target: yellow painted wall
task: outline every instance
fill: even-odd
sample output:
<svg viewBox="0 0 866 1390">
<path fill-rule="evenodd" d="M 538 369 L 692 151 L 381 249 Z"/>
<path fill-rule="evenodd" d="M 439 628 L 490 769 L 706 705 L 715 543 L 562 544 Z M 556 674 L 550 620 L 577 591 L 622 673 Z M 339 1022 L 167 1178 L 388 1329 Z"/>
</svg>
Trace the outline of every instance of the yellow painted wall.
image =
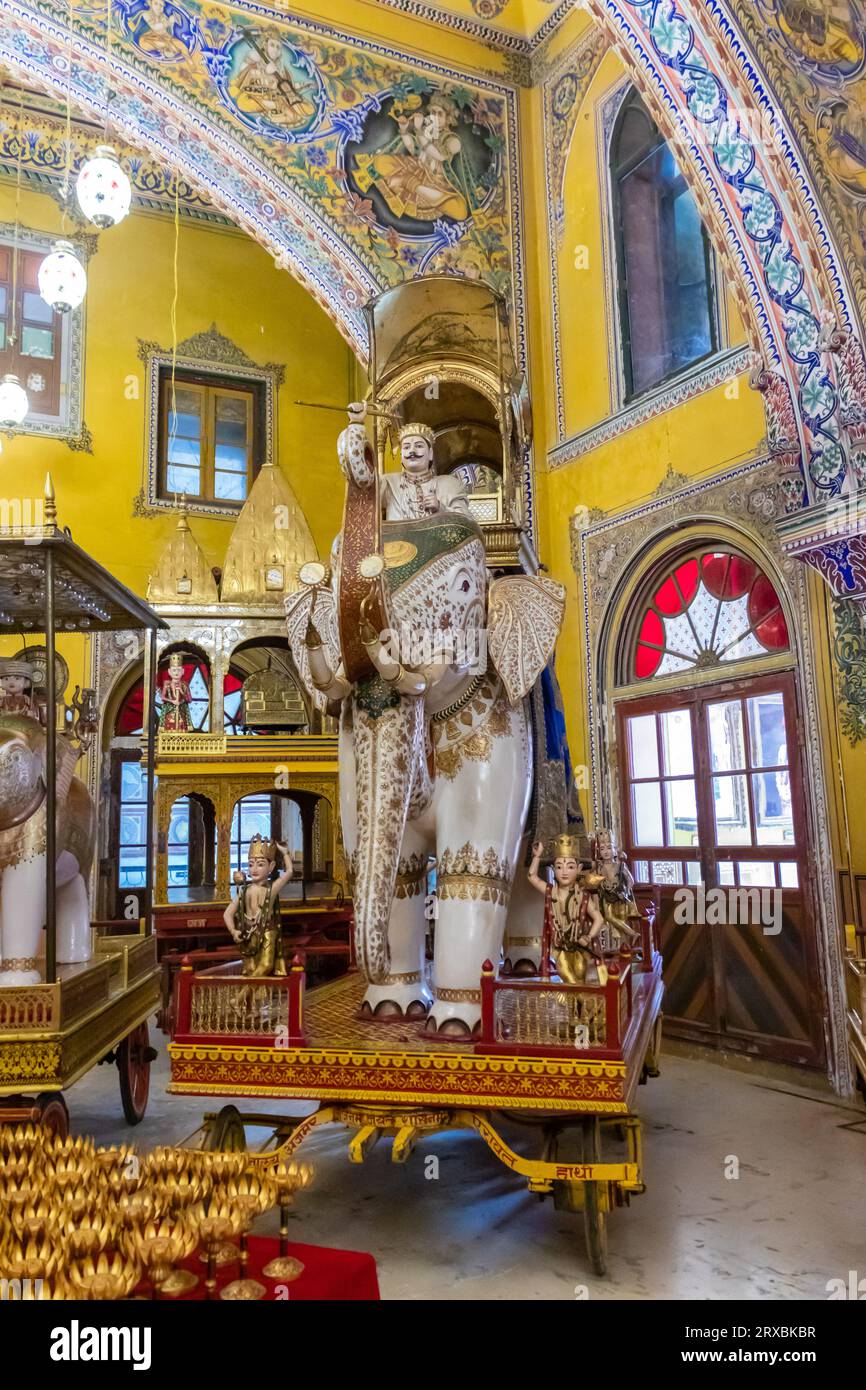
<svg viewBox="0 0 866 1390">
<path fill-rule="evenodd" d="M 581 623 L 576 578 L 570 553 L 569 519 L 577 508 L 615 510 L 638 503 L 652 494 L 670 468 L 689 477 L 720 472 L 755 453 L 766 431 L 763 404 L 743 375 L 664 412 L 551 472 L 545 458 L 558 441 L 557 433 L 550 249 L 546 229 L 544 171 L 534 154 L 543 148 L 542 95 L 538 88 L 524 94 L 524 119 L 531 134 L 524 147 L 531 152 L 527 176 L 535 191 L 529 240 L 536 247 L 531 299 L 532 391 L 536 423 L 536 481 L 540 555 L 554 577 L 567 586 L 568 602 L 558 661 L 574 762 L 587 762 Z M 604 422 L 611 414 L 611 388 L 608 349 L 612 328 L 605 296 L 606 254 L 602 238 L 604 161 L 596 149 L 597 108 L 625 75 L 619 57 L 610 51 L 601 62 L 587 90 L 576 121 L 564 177 L 564 220 L 561 236 L 553 232 L 559 291 L 560 357 L 566 439 Z M 734 298 L 724 290 L 730 348 L 746 344 L 746 333 Z"/>
<path fill-rule="evenodd" d="M 133 517 L 133 500 L 143 485 L 146 398 L 143 365 L 138 356 L 139 338 L 171 349 L 175 230 L 172 218 L 138 213 L 100 235 L 98 253 L 91 259 L 86 304 L 84 420 L 93 437 L 93 454 L 71 452 L 64 443 L 23 434 L 4 441 L 0 465 L 0 495 L 38 498 L 48 469 L 55 483 L 59 522 L 70 527 L 77 542 L 138 594 L 144 595 L 149 574 L 176 520 L 169 512 L 150 518 Z M 178 240 L 177 340 L 216 326 L 257 363 L 285 363 L 286 379 L 278 394 L 277 458 L 308 520 L 320 553 L 325 554 L 341 524 L 342 488 L 335 446 L 341 415 L 295 406 L 296 398 L 346 403 L 354 358 L 332 322 L 288 272 L 278 270 L 268 254 L 243 234 L 181 219 Z M 52 198 L 23 189 L 20 202 L 21 225 L 51 232 L 60 231 L 60 213 Z M 212 565 L 222 565 L 232 525 L 229 520 L 191 516 L 191 526 Z M 14 221 L 15 187 L 0 183 L 0 221 Z"/>
</svg>

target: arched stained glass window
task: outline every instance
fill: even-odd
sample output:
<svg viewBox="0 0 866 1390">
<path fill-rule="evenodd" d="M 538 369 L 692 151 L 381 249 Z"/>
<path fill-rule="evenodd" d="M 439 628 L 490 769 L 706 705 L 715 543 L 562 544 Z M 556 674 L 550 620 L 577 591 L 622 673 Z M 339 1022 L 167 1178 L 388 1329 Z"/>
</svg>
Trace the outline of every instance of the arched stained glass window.
<svg viewBox="0 0 866 1390">
<path fill-rule="evenodd" d="M 641 681 L 682 672 L 711 669 L 719 665 L 785 651 L 789 646 L 789 635 L 781 602 L 770 580 L 753 561 L 733 551 L 706 548 L 682 557 L 660 582 L 655 580 L 648 599 L 644 599 L 630 645 L 630 679 Z"/>
</svg>

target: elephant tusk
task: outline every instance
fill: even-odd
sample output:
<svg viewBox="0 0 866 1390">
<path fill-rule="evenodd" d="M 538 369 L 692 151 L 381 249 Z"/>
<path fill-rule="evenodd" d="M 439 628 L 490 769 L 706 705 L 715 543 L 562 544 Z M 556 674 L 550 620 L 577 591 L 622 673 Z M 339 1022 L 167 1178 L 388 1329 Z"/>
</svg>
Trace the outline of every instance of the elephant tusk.
<svg viewBox="0 0 866 1390">
<path fill-rule="evenodd" d="M 408 670 L 390 657 L 371 624 L 365 622 L 361 629 L 361 640 L 371 661 L 385 682 L 402 694 L 411 695 L 423 695 L 428 687 L 427 678 L 421 673 Z"/>
<path fill-rule="evenodd" d="M 311 679 L 314 687 L 330 700 L 342 700 L 349 694 L 351 687 L 345 678 L 333 672 L 324 651 L 322 640 L 314 625 L 309 622 L 305 638 Z"/>
</svg>

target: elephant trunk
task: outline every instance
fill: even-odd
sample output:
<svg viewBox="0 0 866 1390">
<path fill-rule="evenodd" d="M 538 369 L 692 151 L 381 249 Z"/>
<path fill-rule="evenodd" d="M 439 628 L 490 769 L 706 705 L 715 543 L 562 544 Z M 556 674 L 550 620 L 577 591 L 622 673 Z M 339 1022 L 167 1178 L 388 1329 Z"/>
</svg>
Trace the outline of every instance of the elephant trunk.
<svg viewBox="0 0 866 1390">
<path fill-rule="evenodd" d="M 354 712 L 354 742 L 358 820 L 354 894 L 356 957 L 369 983 L 384 983 L 390 969 L 388 930 L 400 854 L 413 788 L 422 774 L 424 758 L 424 700 L 412 695 L 399 696 L 399 703 L 383 710 L 366 708 L 357 699 Z"/>
</svg>

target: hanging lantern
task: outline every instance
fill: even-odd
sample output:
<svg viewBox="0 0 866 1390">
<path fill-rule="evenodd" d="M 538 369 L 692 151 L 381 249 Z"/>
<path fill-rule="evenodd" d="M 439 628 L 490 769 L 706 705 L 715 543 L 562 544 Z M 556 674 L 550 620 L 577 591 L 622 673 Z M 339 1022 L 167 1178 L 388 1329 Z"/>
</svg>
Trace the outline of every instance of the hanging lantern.
<svg viewBox="0 0 866 1390">
<path fill-rule="evenodd" d="M 120 222 L 129 212 L 131 197 L 131 184 L 111 146 L 103 145 L 97 147 L 94 155 L 84 162 L 77 177 L 76 190 L 79 204 L 84 215 L 101 229 L 106 229 Z"/>
<path fill-rule="evenodd" d="M 71 243 L 64 240 L 58 240 L 49 254 L 42 262 L 38 271 L 38 283 L 40 294 L 47 304 L 60 313 L 66 313 L 80 305 L 84 298 L 87 285 L 86 271 L 79 260 Z"/>
<path fill-rule="evenodd" d="M 0 382 L 0 426 L 10 427 L 19 425 L 24 421 L 29 409 L 29 401 L 25 390 L 20 384 L 17 376 L 13 374 L 6 374 Z"/>
</svg>

